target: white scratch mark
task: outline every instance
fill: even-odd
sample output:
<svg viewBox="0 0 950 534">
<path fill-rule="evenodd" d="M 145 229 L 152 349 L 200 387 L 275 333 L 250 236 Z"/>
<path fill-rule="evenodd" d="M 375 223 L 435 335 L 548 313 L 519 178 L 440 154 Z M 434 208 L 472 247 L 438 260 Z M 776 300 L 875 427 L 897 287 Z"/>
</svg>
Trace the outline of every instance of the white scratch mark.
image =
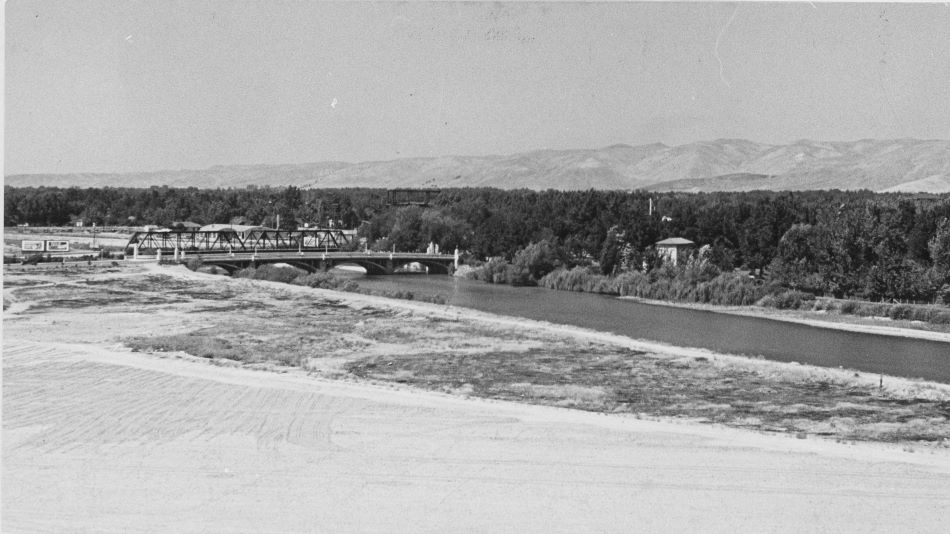
<svg viewBox="0 0 950 534">
<path fill-rule="evenodd" d="M 334 109 L 335 109 L 338 104 L 338 102 L 337 98 L 333 98 L 331 104 L 330 102 L 330 107 Z"/>
<path fill-rule="evenodd" d="M 732 88 L 726 79 L 725 79 L 723 71 L 723 64 L 719 54 L 719 48 L 721 40 L 726 31 L 731 24 L 738 10 L 738 4 L 737 4 L 731 16 L 721 30 L 717 38 L 715 46 L 715 56 L 719 64 L 719 72 L 721 81 L 728 87 Z"/>
<path fill-rule="evenodd" d="M 133 36 L 134 35 L 130 34 L 124 39 L 128 42 L 132 42 Z"/>
</svg>

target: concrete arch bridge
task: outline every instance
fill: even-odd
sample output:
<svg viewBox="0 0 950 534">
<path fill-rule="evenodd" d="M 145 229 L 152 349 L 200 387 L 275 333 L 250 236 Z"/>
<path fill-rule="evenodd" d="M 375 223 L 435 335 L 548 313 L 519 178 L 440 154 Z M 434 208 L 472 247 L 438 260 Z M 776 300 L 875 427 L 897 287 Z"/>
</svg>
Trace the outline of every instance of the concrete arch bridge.
<svg viewBox="0 0 950 534">
<path fill-rule="evenodd" d="M 285 264 L 311 272 L 325 271 L 340 265 L 354 265 L 364 268 L 369 275 L 395 274 L 413 264 L 419 264 L 431 274 L 452 274 L 457 266 L 457 257 L 453 255 L 416 253 L 342 252 L 275 252 L 221 254 L 201 254 L 197 255 L 203 265 L 220 267 L 231 273 L 244 268 L 270 264 Z"/>
</svg>

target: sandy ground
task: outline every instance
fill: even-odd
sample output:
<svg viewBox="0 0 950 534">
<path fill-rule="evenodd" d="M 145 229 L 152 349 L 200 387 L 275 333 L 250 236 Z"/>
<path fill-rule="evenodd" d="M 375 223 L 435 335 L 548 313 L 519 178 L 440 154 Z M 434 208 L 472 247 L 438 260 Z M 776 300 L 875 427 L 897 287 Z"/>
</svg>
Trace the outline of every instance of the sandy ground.
<svg viewBox="0 0 950 534">
<path fill-rule="evenodd" d="M 397 388 L 323 380 L 293 372 L 279 373 L 210 365 L 195 358 L 163 358 L 132 352 L 115 343 L 115 335 L 131 330 L 152 334 L 173 327 L 176 316 L 142 314 L 136 324 L 115 324 L 105 315 L 94 329 L 96 317 L 62 314 L 18 316 L 16 303 L 4 313 L 3 361 L 2 532 L 482 532 L 779 531 L 944 532 L 950 499 L 950 453 L 881 444 L 850 445 L 706 426 L 457 397 Z M 434 309 L 421 303 L 399 304 L 416 309 Z"/>
</svg>

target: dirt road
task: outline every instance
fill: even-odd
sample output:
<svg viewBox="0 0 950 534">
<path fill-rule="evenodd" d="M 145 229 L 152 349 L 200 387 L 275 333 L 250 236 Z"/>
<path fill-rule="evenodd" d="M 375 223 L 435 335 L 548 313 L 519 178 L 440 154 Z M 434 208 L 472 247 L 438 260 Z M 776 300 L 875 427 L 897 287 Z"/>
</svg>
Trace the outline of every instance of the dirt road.
<svg viewBox="0 0 950 534">
<path fill-rule="evenodd" d="M 305 376 L 220 367 L 83 344 L 70 345 L 5 339 L 3 349 L 3 532 L 484 532 L 779 531 L 944 532 L 950 500 L 950 456 L 940 451 L 914 453 L 882 445 L 855 446 L 695 425 L 642 421 L 630 418 L 318 380 Z"/>
</svg>

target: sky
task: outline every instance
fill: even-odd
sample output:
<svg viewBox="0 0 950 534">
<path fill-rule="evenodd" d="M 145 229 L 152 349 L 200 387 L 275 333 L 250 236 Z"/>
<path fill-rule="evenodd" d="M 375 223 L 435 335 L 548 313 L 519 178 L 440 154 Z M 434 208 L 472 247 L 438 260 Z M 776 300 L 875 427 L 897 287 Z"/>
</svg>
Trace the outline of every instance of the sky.
<svg viewBox="0 0 950 534">
<path fill-rule="evenodd" d="M 205 168 L 213 165 L 386 160 L 407 157 L 504 154 L 543 149 L 599 148 L 619 143 L 675 145 L 721 138 L 742 138 L 765 143 L 873 138 L 950 139 L 950 4 L 712 3 L 432 3 L 179 0 L 113 1 L 8 0 L 5 6 L 5 67 L 4 174 L 138 171 Z"/>
</svg>

